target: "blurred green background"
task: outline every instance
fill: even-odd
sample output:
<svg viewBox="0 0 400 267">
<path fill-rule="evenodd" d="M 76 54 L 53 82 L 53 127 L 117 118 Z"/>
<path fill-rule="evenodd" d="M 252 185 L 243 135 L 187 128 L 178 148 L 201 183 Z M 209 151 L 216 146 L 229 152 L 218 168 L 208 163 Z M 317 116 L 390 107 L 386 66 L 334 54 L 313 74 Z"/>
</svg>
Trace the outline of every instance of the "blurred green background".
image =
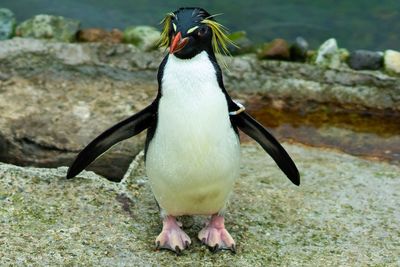
<svg viewBox="0 0 400 267">
<path fill-rule="evenodd" d="M 351 49 L 369 49 L 373 50 L 400 49 L 400 0 L 369 1 L 365 0 L 334 0 L 298 0 L 288 1 L 276 0 L 258 1 L 254 0 L 240 1 L 225 0 L 219 1 L 200 1 L 156 0 L 151 1 L 139 0 L 57 0 L 0 0 L 0 7 L 10 8 L 16 15 L 19 22 L 35 15 L 44 13 L 76 18 L 82 21 L 82 27 L 118 28 L 122 29 L 130 25 L 144 24 L 156 26 L 165 13 L 184 6 L 201 6 L 211 13 L 225 13 L 217 19 L 232 31 L 244 30 L 248 33 L 248 37 L 255 42 L 267 41 L 279 37 L 292 41 L 297 36 L 304 36 L 308 41 L 313 49 L 330 37 L 334 37 L 339 41 L 339 46 Z"/>
</svg>

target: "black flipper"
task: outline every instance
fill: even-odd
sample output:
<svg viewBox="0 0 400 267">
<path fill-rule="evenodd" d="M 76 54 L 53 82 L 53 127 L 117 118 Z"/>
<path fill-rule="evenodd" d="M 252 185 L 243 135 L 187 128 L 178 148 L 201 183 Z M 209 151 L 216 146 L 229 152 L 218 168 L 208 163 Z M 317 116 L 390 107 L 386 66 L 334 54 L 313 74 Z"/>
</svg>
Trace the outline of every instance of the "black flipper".
<svg viewBox="0 0 400 267">
<path fill-rule="evenodd" d="M 67 179 L 73 178 L 78 174 L 98 157 L 114 145 L 119 142 L 138 134 L 152 125 L 152 124 L 156 119 L 157 105 L 156 101 L 144 109 L 130 117 L 116 124 L 98 136 L 83 149 L 78 155 L 68 170 Z"/>
<path fill-rule="evenodd" d="M 299 172 L 295 164 L 284 148 L 282 146 L 264 127 L 248 114 L 246 112 L 242 112 L 238 114 L 231 117 L 232 122 L 241 130 L 260 144 L 264 149 L 274 160 L 280 168 L 292 182 L 296 185 L 300 185 L 300 177 Z"/>
</svg>

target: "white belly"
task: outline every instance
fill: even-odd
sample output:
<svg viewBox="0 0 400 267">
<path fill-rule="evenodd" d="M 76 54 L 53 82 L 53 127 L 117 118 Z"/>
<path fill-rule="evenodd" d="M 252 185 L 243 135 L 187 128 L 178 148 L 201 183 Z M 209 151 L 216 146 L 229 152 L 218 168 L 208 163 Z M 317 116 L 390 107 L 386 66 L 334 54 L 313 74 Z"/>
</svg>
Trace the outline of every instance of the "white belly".
<svg viewBox="0 0 400 267">
<path fill-rule="evenodd" d="M 162 209 L 169 215 L 212 214 L 223 209 L 232 190 L 233 184 L 239 173 L 240 159 L 240 146 L 238 138 L 233 129 L 230 122 L 226 100 L 216 81 L 214 69 L 205 52 L 190 60 L 180 60 L 171 55 L 164 70 L 164 75 L 162 83 L 162 95 L 159 104 L 157 129 L 154 136 L 149 145 L 146 157 L 146 170 L 155 196 Z"/>
</svg>

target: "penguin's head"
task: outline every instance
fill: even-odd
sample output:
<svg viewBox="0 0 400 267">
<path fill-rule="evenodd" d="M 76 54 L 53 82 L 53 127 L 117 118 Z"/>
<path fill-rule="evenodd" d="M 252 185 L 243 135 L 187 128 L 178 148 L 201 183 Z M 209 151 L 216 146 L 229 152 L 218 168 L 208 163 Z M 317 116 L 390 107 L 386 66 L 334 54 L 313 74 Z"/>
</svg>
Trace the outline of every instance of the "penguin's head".
<svg viewBox="0 0 400 267">
<path fill-rule="evenodd" d="M 160 46 L 169 46 L 169 53 L 174 55 L 182 59 L 188 59 L 193 57 L 203 51 L 207 51 L 209 53 L 219 52 L 228 53 L 227 44 L 232 43 L 226 34 L 225 28 L 220 24 L 214 20 L 214 15 L 210 15 L 208 12 L 201 8 L 181 8 L 169 14 L 162 20 L 164 26 L 160 42 Z"/>
</svg>

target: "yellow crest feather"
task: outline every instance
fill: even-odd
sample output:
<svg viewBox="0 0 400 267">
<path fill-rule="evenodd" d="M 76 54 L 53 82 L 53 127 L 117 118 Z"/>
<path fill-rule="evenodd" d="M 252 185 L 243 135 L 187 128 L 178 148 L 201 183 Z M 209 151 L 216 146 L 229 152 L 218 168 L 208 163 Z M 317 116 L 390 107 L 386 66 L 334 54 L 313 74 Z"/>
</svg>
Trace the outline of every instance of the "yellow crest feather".
<svg viewBox="0 0 400 267">
<path fill-rule="evenodd" d="M 167 13 L 165 17 L 160 23 L 161 24 L 163 24 L 163 28 L 160 39 L 158 43 L 158 46 L 161 47 L 168 47 L 170 42 L 169 38 L 169 34 L 170 30 L 172 17 L 176 16 L 175 15 L 175 14 L 171 12 L 172 13 Z"/>
<path fill-rule="evenodd" d="M 227 29 L 221 24 L 213 20 L 207 19 L 205 19 L 200 22 L 211 28 L 212 32 L 212 46 L 215 53 L 223 54 L 226 55 L 230 55 L 228 48 L 229 45 L 237 46 L 227 35 Z"/>
</svg>

